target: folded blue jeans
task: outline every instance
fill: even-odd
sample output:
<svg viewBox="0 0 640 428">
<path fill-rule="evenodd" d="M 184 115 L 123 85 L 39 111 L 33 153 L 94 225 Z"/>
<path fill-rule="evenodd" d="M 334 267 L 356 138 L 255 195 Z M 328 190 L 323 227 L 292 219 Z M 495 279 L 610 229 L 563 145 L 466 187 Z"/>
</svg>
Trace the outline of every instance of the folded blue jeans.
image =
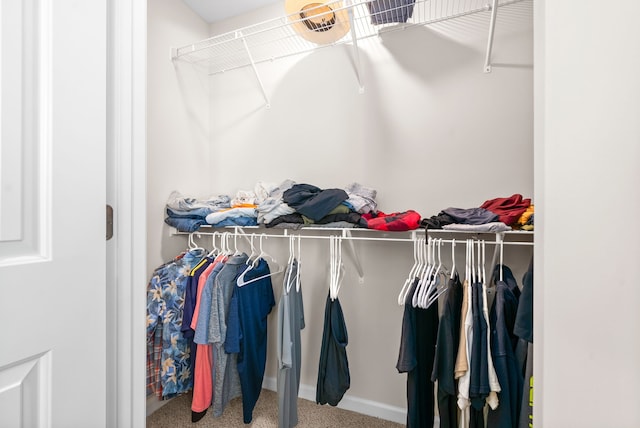
<svg viewBox="0 0 640 428">
<path fill-rule="evenodd" d="M 201 225 L 207 224 L 203 218 L 190 218 L 170 217 L 166 217 L 164 222 L 170 226 L 175 227 L 178 231 L 190 233 L 198 230 Z"/>
</svg>

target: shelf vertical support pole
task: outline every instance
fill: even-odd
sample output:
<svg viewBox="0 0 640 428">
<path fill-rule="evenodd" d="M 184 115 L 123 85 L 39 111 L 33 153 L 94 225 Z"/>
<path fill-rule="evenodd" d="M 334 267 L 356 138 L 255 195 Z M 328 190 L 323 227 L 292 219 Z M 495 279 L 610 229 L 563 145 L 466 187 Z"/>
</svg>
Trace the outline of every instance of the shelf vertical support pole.
<svg viewBox="0 0 640 428">
<path fill-rule="evenodd" d="M 257 69 L 253 58 L 245 37 L 242 34 L 239 30 L 236 34 L 236 38 L 241 38 L 248 57 L 263 95 L 263 97 L 266 103 L 266 107 L 269 108 L 271 107 L 269 99 L 267 95 L 263 84 Z"/>
<path fill-rule="evenodd" d="M 491 60 L 492 50 L 495 28 L 495 23 L 497 15 L 498 4 L 498 0 L 492 0 L 490 26 L 485 60 L 484 71 L 485 73 L 489 73 L 492 71 Z"/>
<path fill-rule="evenodd" d="M 350 33 L 352 41 L 353 53 L 353 59 L 356 76 L 358 82 L 360 94 L 364 93 L 364 87 L 362 83 L 360 72 L 360 60 L 358 44 L 358 38 L 356 33 L 355 24 L 354 11 L 353 0 L 349 0 L 347 3 L 348 11 L 348 15 L 350 23 Z"/>
</svg>

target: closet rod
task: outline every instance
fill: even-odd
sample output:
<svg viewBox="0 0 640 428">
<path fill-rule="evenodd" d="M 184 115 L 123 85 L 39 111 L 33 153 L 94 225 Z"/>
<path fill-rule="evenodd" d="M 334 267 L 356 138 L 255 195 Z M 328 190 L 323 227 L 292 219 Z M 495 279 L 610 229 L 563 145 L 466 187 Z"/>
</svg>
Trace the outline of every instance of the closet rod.
<svg viewBox="0 0 640 428">
<path fill-rule="evenodd" d="M 217 235 L 228 234 L 232 236 L 249 237 L 252 233 L 255 237 L 276 238 L 289 238 L 293 233 L 273 234 L 257 233 L 233 232 L 227 231 L 225 232 L 218 232 Z M 374 241 L 403 242 L 413 242 L 413 238 L 386 238 L 364 237 L 351 237 L 340 235 L 345 240 Z M 310 236 L 295 234 L 296 238 L 307 239 L 331 239 L 333 236 L 324 236 L 312 235 Z M 213 236 L 215 232 L 192 232 L 191 234 L 199 237 L 200 235 L 209 236 Z M 188 233 L 177 232 L 179 234 L 188 235 Z"/>
<path fill-rule="evenodd" d="M 532 242 L 527 242 L 505 241 L 486 241 L 481 239 L 473 238 L 474 242 L 480 241 L 486 244 L 491 245 L 501 245 L 499 244 L 505 245 L 528 246 L 532 246 L 535 244 Z M 442 243 L 448 243 L 450 244 L 455 242 L 457 244 L 465 244 L 467 240 L 461 239 L 442 239 Z M 440 238 L 432 238 L 436 241 L 440 241 Z"/>
<path fill-rule="evenodd" d="M 189 233 L 183 232 L 177 232 L 177 234 L 186 235 L 190 234 L 199 238 L 202 236 L 210 236 L 228 234 L 232 236 L 236 236 L 248 238 L 252 233 L 255 237 L 276 238 L 286 238 L 290 237 L 292 233 L 287 229 L 283 229 L 283 234 L 276 234 L 254 233 L 255 232 L 248 233 L 239 229 L 236 231 L 209 232 L 193 232 Z M 413 243 L 416 239 L 416 233 L 412 233 L 412 236 L 407 238 L 390 238 L 368 237 L 347 236 L 344 232 L 341 236 L 343 240 L 352 241 L 374 241 L 397 242 L 404 242 Z M 504 241 L 496 240 L 488 241 L 484 240 L 485 244 L 492 245 L 497 245 L 534 246 L 533 242 Z M 304 239 L 331 239 L 331 236 L 305 235 L 295 234 L 295 236 Z M 464 239 L 442 239 L 442 243 L 449 243 L 463 244 L 467 241 Z M 476 237 L 472 237 L 476 241 L 481 240 Z M 441 238 L 432 238 L 439 241 Z M 343 229 L 346 231 L 351 231 L 351 229 Z"/>
</svg>

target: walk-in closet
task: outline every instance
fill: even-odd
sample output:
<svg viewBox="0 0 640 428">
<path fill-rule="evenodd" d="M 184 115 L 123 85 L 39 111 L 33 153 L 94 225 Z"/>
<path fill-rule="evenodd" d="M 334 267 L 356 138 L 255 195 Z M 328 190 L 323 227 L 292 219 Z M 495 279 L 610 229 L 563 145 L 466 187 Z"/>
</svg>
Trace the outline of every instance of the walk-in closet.
<svg viewBox="0 0 640 428">
<path fill-rule="evenodd" d="M 290 236 L 299 236 L 299 272 L 304 302 L 305 327 L 301 334 L 302 361 L 299 397 L 315 400 L 325 304 L 332 282 L 333 236 L 342 237 L 343 274 L 339 294 L 349 338 L 347 350 L 351 380 L 340 407 L 404 425 L 407 420 L 407 375 L 397 369 L 404 315 L 399 295 L 416 265 L 416 247 L 440 238 L 447 268 L 463 272 L 471 246 L 479 272 L 481 262 L 492 273 L 497 261 L 509 267 L 520 289 L 534 256 L 534 232 L 511 231 L 506 234 L 426 232 L 423 227 L 404 232 L 351 231 L 307 229 L 276 231 L 238 227 L 226 229 L 202 227 L 192 234 L 179 232 L 165 223 L 167 200 L 173 191 L 200 199 L 252 190 L 264 182 L 279 184 L 286 180 L 334 189 L 357 183 L 375 190 L 378 209 L 385 212 L 415 211 L 426 219 L 449 207 L 474 208 L 488 200 L 518 194 L 534 199 L 534 0 L 484 2 L 447 0 L 411 2 L 410 16 L 391 22 L 376 22 L 370 2 L 345 1 L 335 19 L 346 21 L 339 35 L 308 40 L 297 31 L 284 1 L 269 3 L 238 15 L 207 20 L 181 0 L 148 1 L 147 268 L 149 278 L 156 268 L 192 246 L 212 250 L 222 238 L 234 253 L 252 252 L 258 239 L 269 255 L 284 266 L 292 254 Z M 268 339 L 263 387 L 267 390 L 277 390 L 276 307 L 267 315 Z M 282 289 L 284 270 L 272 276 L 276 305 Z M 161 405 L 155 396 L 146 400 L 149 415 Z"/>
<path fill-rule="evenodd" d="M 349 2 L 348 13 L 354 14 L 353 27 L 334 45 L 311 44 L 289 28 L 284 2 L 274 2 L 256 10 L 208 24 L 181 0 L 148 2 L 148 273 L 187 249 L 187 237 L 164 223 L 165 205 L 172 191 L 200 198 L 254 189 L 258 182 L 280 183 L 287 179 L 324 188 L 343 188 L 354 181 L 377 191 L 377 209 L 388 213 L 414 210 L 427 219 L 448 207 L 477 208 L 486 200 L 518 194 L 533 198 L 533 1 L 506 2 L 498 8 L 493 28 L 491 9 L 483 2 L 416 2 L 412 17 L 405 22 L 374 25 L 365 2 Z M 339 293 L 349 338 L 347 352 L 352 383 L 340 404 L 346 408 L 401 423 L 406 423 L 407 377 L 396 370 L 404 311 L 397 298 L 415 261 L 411 232 L 353 231 L 343 243 L 344 277 Z M 329 239 L 332 232 L 302 230 L 290 232 L 302 235 L 300 268 L 306 326 L 302 333 L 301 397 L 314 400 L 322 333 L 324 304 L 329 288 Z M 533 245 L 507 245 L 502 255 L 520 284 L 533 255 Z M 265 388 L 277 389 L 276 309 L 268 317 L 269 328 Z M 276 260 L 287 263 L 288 241 L 270 236 L 261 243 Z M 464 239 L 473 235 L 457 235 L 457 270 L 464 272 Z M 202 228 L 198 244 L 210 250 L 212 229 Z M 282 274 L 272 276 L 277 303 L 282 285 Z M 451 245 L 442 245 L 447 264 L 451 268 Z M 496 245 L 488 244 L 486 266 L 490 264 Z M 249 240 L 239 237 L 240 245 L 249 255 Z M 533 244 L 533 234 L 514 238 Z M 496 242 L 495 233 L 481 236 L 488 242 Z M 413 233 L 426 239 L 423 227 Z M 358 32 L 354 44 L 350 31 Z M 432 237 L 453 237 L 434 233 Z M 149 399 L 149 408 L 158 404 Z"/>
<path fill-rule="evenodd" d="M 401 426 L 517 426 L 552 428 L 638 428 L 640 421 L 636 389 L 640 379 L 640 293 L 634 269 L 640 257 L 640 230 L 634 216 L 640 209 L 640 34 L 638 1 L 594 2 L 579 0 L 4 0 L 0 1 L 0 411 L 0 427 L 126 428 L 275 426 L 397 428 Z"/>
</svg>

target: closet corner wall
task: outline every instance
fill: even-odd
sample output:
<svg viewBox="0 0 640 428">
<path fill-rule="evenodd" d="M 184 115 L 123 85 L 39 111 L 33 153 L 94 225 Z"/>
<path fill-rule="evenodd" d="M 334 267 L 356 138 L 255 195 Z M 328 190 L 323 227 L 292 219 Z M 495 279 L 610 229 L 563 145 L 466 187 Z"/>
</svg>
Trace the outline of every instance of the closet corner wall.
<svg viewBox="0 0 640 428">
<path fill-rule="evenodd" d="M 493 53 L 493 73 L 483 73 L 489 12 L 423 27 L 416 27 L 368 39 L 359 44 L 364 94 L 359 93 L 348 46 L 335 46 L 305 55 L 287 58 L 259 65 L 263 82 L 271 98 L 271 109 L 266 109 L 252 70 L 247 68 L 209 77 L 187 65 L 171 61 L 171 49 L 220 33 L 284 14 L 281 2 L 223 22 L 207 25 L 179 0 L 149 0 L 148 5 L 148 247 L 147 272 L 185 248 L 186 240 L 171 235 L 164 221 L 164 203 L 172 190 L 200 197 L 252 188 L 257 181 L 280 182 L 287 178 L 324 187 L 343 187 L 355 181 L 378 190 L 379 209 L 388 212 L 415 209 L 426 218 L 449 206 L 474 207 L 491 198 L 519 193 L 533 196 L 533 56 L 532 1 L 528 0 L 499 9 Z M 388 247 L 371 244 L 361 245 L 368 283 L 345 283 L 345 315 L 350 337 L 356 338 L 347 349 L 354 368 L 351 395 L 398 408 L 405 406 L 405 377 L 395 371 L 402 314 L 395 300 L 412 262 L 412 247 L 390 243 Z M 305 296 L 312 320 L 316 320 L 316 296 L 326 295 L 325 264 L 305 267 L 305 288 L 314 292 L 313 298 Z M 383 347 L 372 332 L 365 307 L 380 307 L 378 321 L 392 337 Z M 302 384 L 311 384 L 318 365 L 313 353 L 304 359 Z M 308 260 L 323 260 L 329 249 L 320 243 L 302 255 Z M 309 343 L 319 346 L 321 333 L 309 328 Z M 518 260 L 515 270 L 520 280 L 529 260 Z M 366 355 L 375 355 L 371 366 L 359 363 Z M 374 369 L 380 378 L 365 380 Z M 273 376 L 273 365 L 267 367 L 267 377 Z M 388 259 L 381 272 L 380 259 Z M 352 264 L 346 267 L 356 279 Z"/>
</svg>

